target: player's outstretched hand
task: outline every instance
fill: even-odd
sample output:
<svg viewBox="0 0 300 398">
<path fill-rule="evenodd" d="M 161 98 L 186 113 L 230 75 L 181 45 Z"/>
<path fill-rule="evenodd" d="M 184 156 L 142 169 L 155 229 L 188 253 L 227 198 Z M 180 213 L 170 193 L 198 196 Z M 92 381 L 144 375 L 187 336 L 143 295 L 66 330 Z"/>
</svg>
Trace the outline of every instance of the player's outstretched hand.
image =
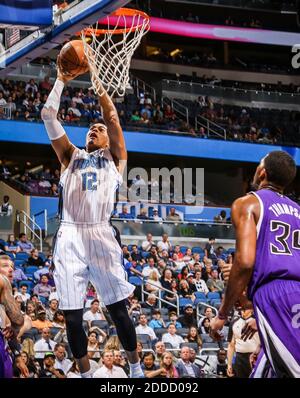
<svg viewBox="0 0 300 398">
<path fill-rule="evenodd" d="M 257 331 L 257 324 L 255 319 L 254 318 L 250 318 L 252 319 L 246 321 L 246 324 L 242 330 L 241 336 L 243 341 L 245 341 L 248 339 L 252 339 L 252 338 Z"/>
<path fill-rule="evenodd" d="M 222 267 L 222 271 L 223 277 L 225 282 L 228 282 L 232 266 L 232 264 L 224 264 Z"/>
<path fill-rule="evenodd" d="M 219 317 L 217 316 L 211 320 L 210 325 L 210 335 L 213 340 L 218 342 L 219 341 L 223 340 L 224 337 L 221 331 L 223 329 L 225 322 L 225 320 L 217 318 Z"/>
<path fill-rule="evenodd" d="M 61 65 L 60 59 L 58 55 L 57 62 L 57 78 L 63 82 L 65 84 L 70 81 L 74 79 L 81 74 L 81 72 L 76 74 L 72 74 L 64 71 Z"/>
</svg>

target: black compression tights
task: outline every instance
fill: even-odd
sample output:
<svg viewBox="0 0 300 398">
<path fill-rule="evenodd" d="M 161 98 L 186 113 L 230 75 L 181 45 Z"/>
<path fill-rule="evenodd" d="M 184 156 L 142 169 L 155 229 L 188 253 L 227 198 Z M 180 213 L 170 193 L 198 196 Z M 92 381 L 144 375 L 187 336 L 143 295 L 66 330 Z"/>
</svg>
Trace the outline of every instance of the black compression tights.
<svg viewBox="0 0 300 398">
<path fill-rule="evenodd" d="M 126 306 L 125 299 L 116 303 L 106 306 L 113 321 L 116 327 L 117 333 L 120 341 L 124 349 L 131 352 L 137 350 L 137 341 L 136 332 L 133 323 L 128 314 Z"/>
<path fill-rule="evenodd" d="M 83 308 L 78 310 L 68 310 L 64 311 L 65 318 L 66 322 L 67 335 L 69 344 L 74 358 L 79 359 L 87 355 L 87 337 L 84 331 L 83 326 Z"/>
</svg>

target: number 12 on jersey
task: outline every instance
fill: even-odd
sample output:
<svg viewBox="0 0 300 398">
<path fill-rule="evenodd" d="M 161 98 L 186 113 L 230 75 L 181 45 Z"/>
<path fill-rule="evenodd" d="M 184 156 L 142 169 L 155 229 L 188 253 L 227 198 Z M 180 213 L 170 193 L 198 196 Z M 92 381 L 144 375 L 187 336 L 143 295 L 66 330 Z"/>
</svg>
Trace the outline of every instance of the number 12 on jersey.
<svg viewBox="0 0 300 398">
<path fill-rule="evenodd" d="M 97 190 L 97 173 L 95 172 L 84 172 L 86 173 L 82 173 L 82 191 L 93 191 Z"/>
</svg>

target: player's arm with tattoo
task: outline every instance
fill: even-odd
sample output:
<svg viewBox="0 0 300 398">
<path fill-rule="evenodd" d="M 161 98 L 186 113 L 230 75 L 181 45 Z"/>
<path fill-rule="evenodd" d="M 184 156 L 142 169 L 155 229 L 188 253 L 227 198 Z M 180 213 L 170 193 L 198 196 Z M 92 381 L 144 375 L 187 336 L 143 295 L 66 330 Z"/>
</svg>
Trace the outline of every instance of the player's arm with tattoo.
<svg viewBox="0 0 300 398">
<path fill-rule="evenodd" d="M 19 332 L 24 323 L 24 318 L 12 294 L 11 284 L 8 279 L 2 276 L 0 279 L 0 302 L 4 307 L 6 314 L 10 321 L 11 325 L 15 332 Z"/>
<path fill-rule="evenodd" d="M 122 174 L 126 166 L 127 160 L 127 152 L 122 127 L 121 127 L 117 111 L 113 102 L 107 92 L 103 89 L 102 95 L 99 95 L 99 102 L 102 109 L 102 113 L 103 119 L 107 127 L 107 132 L 109 137 L 110 143 L 110 151 L 115 162 L 116 166 L 121 174 Z"/>
</svg>

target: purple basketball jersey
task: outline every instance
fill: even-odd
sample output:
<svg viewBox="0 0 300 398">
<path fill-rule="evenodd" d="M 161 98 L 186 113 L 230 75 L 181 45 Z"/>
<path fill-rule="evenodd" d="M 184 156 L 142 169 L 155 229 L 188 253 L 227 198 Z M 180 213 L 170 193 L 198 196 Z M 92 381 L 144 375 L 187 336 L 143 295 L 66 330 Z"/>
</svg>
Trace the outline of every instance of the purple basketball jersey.
<svg viewBox="0 0 300 398">
<path fill-rule="evenodd" d="M 261 286 L 276 279 L 293 280 L 300 281 L 300 206 L 285 196 L 267 189 L 263 189 L 250 193 L 257 197 L 260 203 L 260 217 L 257 226 L 257 235 L 256 258 L 252 277 L 248 289 L 248 295 L 251 300 L 257 289 Z"/>
</svg>

